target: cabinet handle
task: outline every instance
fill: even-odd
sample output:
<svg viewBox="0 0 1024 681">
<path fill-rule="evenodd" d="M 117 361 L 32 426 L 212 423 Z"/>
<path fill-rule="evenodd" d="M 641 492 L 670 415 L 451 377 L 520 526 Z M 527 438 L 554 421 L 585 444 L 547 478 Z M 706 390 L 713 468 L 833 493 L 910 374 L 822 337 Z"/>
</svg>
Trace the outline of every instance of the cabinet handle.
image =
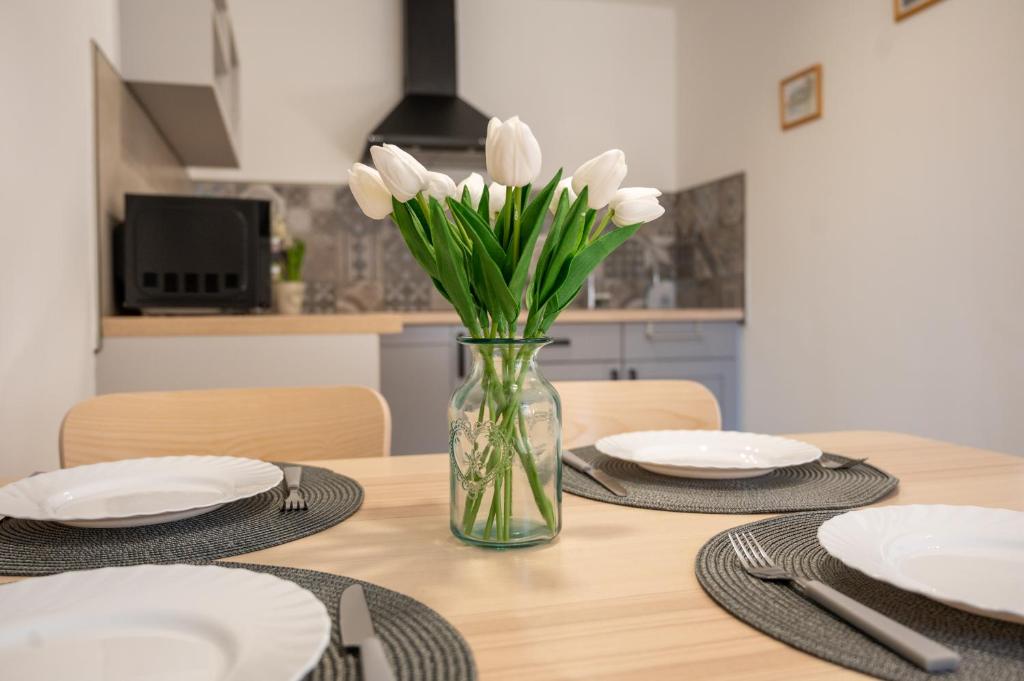
<svg viewBox="0 0 1024 681">
<path fill-rule="evenodd" d="M 655 324 L 649 321 L 645 327 L 645 337 L 652 342 L 697 342 L 701 341 L 703 337 L 701 331 L 700 322 L 693 322 L 693 331 L 673 332 L 664 332 L 660 333 L 655 330 Z"/>
<path fill-rule="evenodd" d="M 465 378 L 466 361 L 464 348 L 458 343 L 456 343 L 457 363 L 457 374 L 460 379 Z"/>
<path fill-rule="evenodd" d="M 571 338 L 553 338 L 548 345 L 553 346 L 571 346 Z"/>
<path fill-rule="evenodd" d="M 619 371 L 617 368 L 613 368 L 610 372 L 610 376 L 611 380 L 617 381 L 620 377 L 619 375 Z"/>
<path fill-rule="evenodd" d="M 637 380 L 638 374 L 636 369 L 631 367 L 628 371 L 628 376 L 629 380 Z"/>
</svg>

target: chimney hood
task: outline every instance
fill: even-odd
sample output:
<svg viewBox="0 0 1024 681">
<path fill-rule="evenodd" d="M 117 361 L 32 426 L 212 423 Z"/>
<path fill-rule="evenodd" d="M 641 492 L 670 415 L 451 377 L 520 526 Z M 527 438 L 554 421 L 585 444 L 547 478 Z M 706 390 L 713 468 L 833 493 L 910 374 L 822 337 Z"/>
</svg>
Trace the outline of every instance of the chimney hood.
<svg viewBox="0 0 1024 681">
<path fill-rule="evenodd" d="M 455 0 L 404 0 L 404 97 L 368 136 L 364 156 L 368 158 L 370 146 L 389 142 L 410 150 L 416 149 L 443 152 L 482 152 L 484 148 L 488 117 L 457 96 L 456 69 L 456 29 Z"/>
</svg>

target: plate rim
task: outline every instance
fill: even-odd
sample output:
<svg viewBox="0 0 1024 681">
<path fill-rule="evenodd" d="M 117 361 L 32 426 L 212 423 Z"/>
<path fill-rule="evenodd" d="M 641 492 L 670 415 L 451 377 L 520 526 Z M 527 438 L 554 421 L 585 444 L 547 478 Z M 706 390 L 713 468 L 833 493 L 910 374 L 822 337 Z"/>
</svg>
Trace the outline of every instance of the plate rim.
<svg viewBox="0 0 1024 681">
<path fill-rule="evenodd" d="M 1001 619 L 1011 618 L 1016 622 L 1024 622 L 1024 608 L 1018 610 L 988 603 L 971 602 L 958 598 L 942 596 L 929 589 L 927 585 L 893 570 L 880 570 L 871 566 L 877 565 L 887 566 L 889 564 L 879 561 L 872 561 L 870 566 L 856 564 L 836 553 L 835 546 L 830 548 L 823 537 L 826 526 L 838 519 L 848 515 L 868 512 L 875 514 L 893 509 L 950 509 L 989 512 L 995 511 L 1017 514 L 1024 518 L 1024 511 L 999 507 L 988 507 L 969 504 L 919 504 L 897 504 L 853 509 L 836 515 L 822 523 L 818 528 L 816 535 L 818 543 L 828 554 L 845 565 L 867 576 L 905 591 L 917 594 L 952 607 L 983 616 Z M 832 531 L 837 532 L 833 526 Z"/>
<path fill-rule="evenodd" d="M 94 586 L 94 580 L 107 578 L 103 573 L 114 575 L 128 571 L 135 573 L 151 573 L 145 577 L 163 584 L 176 575 L 170 573 L 181 574 L 185 580 L 188 572 L 194 575 L 203 572 L 216 576 L 233 576 L 229 579 L 247 579 L 265 582 L 267 588 L 260 589 L 261 595 L 286 589 L 307 601 L 311 607 L 310 621 L 313 617 L 313 608 L 319 620 L 319 635 L 310 655 L 299 663 L 295 663 L 296 671 L 286 681 L 298 681 L 315 668 L 329 646 L 334 625 L 323 601 L 308 589 L 297 583 L 270 573 L 259 572 L 243 567 L 235 568 L 212 564 L 171 563 L 167 564 L 143 564 L 131 566 L 112 566 L 83 570 L 74 570 L 22 580 L 10 584 L 11 592 L 23 591 L 43 588 L 51 592 L 61 593 L 66 587 L 64 582 L 83 581 L 83 587 Z M 92 590 L 85 595 L 92 598 L 106 598 L 107 592 L 101 594 Z M 233 634 L 248 631 L 245 626 L 234 626 Z M 271 617 L 273 621 L 290 618 Z M 44 580 L 60 581 L 59 585 Z M 163 593 L 159 590 L 153 591 L 158 594 Z M 195 608 L 187 608 L 191 613 Z M 230 674 L 224 678 L 232 678 Z"/>
<path fill-rule="evenodd" d="M 804 441 L 777 435 L 747 431 L 698 429 L 651 429 L 639 431 L 626 431 L 602 437 L 593 446 L 603 454 L 624 461 L 637 464 L 641 462 L 680 469 L 701 470 L 718 470 L 731 471 L 764 470 L 770 471 L 809 463 L 820 459 L 824 451 L 815 445 Z M 617 452 L 611 452 L 607 450 L 607 441 L 612 438 L 628 435 L 643 435 L 653 433 L 690 433 L 713 434 L 720 436 L 750 436 L 789 443 L 794 443 L 810 449 L 815 455 L 800 461 L 773 466 L 755 465 L 738 466 L 732 465 L 686 465 L 668 464 L 630 456 L 623 456 Z"/>
<path fill-rule="evenodd" d="M 280 467 L 272 463 L 253 458 L 225 455 L 166 455 L 123 459 L 58 469 L 33 476 L 25 477 L 0 487 L 0 515 L 25 520 L 53 522 L 107 520 L 149 517 L 231 503 L 258 495 L 279 485 L 283 479 L 283 472 Z M 100 469 L 135 468 L 150 464 L 169 465 L 185 462 L 209 464 L 220 462 L 243 465 L 254 469 L 254 475 L 258 468 L 267 476 L 266 480 L 258 483 L 252 490 L 227 494 L 214 501 L 197 505 L 187 504 L 169 504 L 145 513 L 87 513 L 65 514 L 48 512 L 38 501 L 29 502 L 37 509 L 28 513 L 18 508 L 4 508 L 5 501 L 21 501 L 17 495 L 32 498 L 27 491 L 37 487 L 44 481 L 58 476 L 78 475 L 85 470 L 94 471 Z"/>
</svg>

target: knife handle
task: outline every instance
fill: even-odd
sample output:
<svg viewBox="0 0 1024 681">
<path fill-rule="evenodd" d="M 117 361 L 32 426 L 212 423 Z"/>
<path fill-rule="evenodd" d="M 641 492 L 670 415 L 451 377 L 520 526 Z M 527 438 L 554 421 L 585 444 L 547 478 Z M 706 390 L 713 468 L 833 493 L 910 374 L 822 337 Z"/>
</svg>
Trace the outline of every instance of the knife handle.
<svg viewBox="0 0 1024 681">
<path fill-rule="evenodd" d="M 903 625 L 868 607 L 825 584 L 812 580 L 800 580 L 798 583 L 809 598 L 897 653 L 930 673 L 956 670 L 960 662 L 959 654 L 943 645 Z"/>
<path fill-rule="evenodd" d="M 562 450 L 562 459 L 571 467 L 583 473 L 589 473 L 593 470 L 593 466 L 570 450 Z"/>
<path fill-rule="evenodd" d="M 382 643 L 378 637 L 373 636 L 364 640 L 359 647 L 359 655 L 363 681 L 394 681 L 395 677 L 386 656 Z"/>
<path fill-rule="evenodd" d="M 284 469 L 284 475 L 287 487 L 290 490 L 299 488 L 301 483 L 302 471 L 302 466 L 289 466 Z"/>
</svg>

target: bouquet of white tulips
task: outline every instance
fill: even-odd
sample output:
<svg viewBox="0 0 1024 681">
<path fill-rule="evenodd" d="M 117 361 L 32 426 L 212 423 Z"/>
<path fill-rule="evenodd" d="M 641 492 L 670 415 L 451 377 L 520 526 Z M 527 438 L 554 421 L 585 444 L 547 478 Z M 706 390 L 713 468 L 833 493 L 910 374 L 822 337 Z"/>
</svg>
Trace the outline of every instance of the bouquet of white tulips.
<svg viewBox="0 0 1024 681">
<path fill-rule="evenodd" d="M 526 313 L 521 335 L 524 340 L 543 337 L 561 312 L 575 299 L 591 272 L 642 226 L 665 212 L 658 202 L 659 191 L 650 187 L 619 188 L 628 170 L 622 150 L 609 150 L 582 164 L 571 177 L 563 178 L 560 170 L 538 191 L 531 189 L 541 169 L 541 149 L 529 126 L 515 117 L 504 122 L 491 118 L 486 139 L 486 167 L 492 181 L 488 186 L 477 172 L 456 184 L 449 176 L 428 170 L 406 151 L 389 144 L 370 148 L 375 169 L 357 162 L 349 172 L 350 187 L 363 213 L 374 219 L 392 218 L 414 258 L 458 313 L 470 336 L 476 339 L 516 339 L 522 311 Z M 489 422 L 496 430 L 481 455 L 483 463 L 463 484 L 470 493 L 462 523 L 464 535 L 485 539 L 496 529 L 499 540 L 509 538 L 512 473 L 493 470 L 518 457 L 539 511 L 554 535 L 558 521 L 550 499 L 538 480 L 535 458 L 518 407 L 525 369 L 505 370 L 489 360 L 484 372 L 485 403 L 481 407 L 476 425 Z M 479 531 L 475 519 L 487 485 L 494 485 L 486 527 Z M 552 218 L 538 258 L 532 257 L 550 212 Z M 501 362 L 506 369 L 526 356 L 512 353 Z M 514 448 L 517 457 L 503 455 L 501 448 Z M 502 505 L 498 485 L 509 501 Z"/>
<path fill-rule="evenodd" d="M 661 192 L 652 188 L 619 188 L 627 172 L 624 153 L 612 149 L 582 164 L 571 177 L 562 178 L 560 170 L 539 192 L 530 190 L 541 169 L 541 149 L 529 126 L 515 117 L 504 122 L 492 117 L 486 136 L 486 165 L 492 181 L 488 187 L 476 172 L 457 184 L 445 174 L 429 171 L 406 151 L 392 145 L 375 146 L 370 150 L 376 169 L 357 162 L 349 172 L 350 187 L 362 211 L 371 218 L 382 219 L 390 215 L 415 259 L 458 313 L 469 334 L 476 338 L 515 337 L 524 302 L 527 315 L 522 337 L 543 336 L 562 310 L 573 301 L 593 269 L 643 225 L 664 213 L 657 199 Z M 534 271 L 530 272 L 533 253 L 550 209 L 554 216 Z M 619 228 L 605 231 L 610 220 Z"/>
</svg>

